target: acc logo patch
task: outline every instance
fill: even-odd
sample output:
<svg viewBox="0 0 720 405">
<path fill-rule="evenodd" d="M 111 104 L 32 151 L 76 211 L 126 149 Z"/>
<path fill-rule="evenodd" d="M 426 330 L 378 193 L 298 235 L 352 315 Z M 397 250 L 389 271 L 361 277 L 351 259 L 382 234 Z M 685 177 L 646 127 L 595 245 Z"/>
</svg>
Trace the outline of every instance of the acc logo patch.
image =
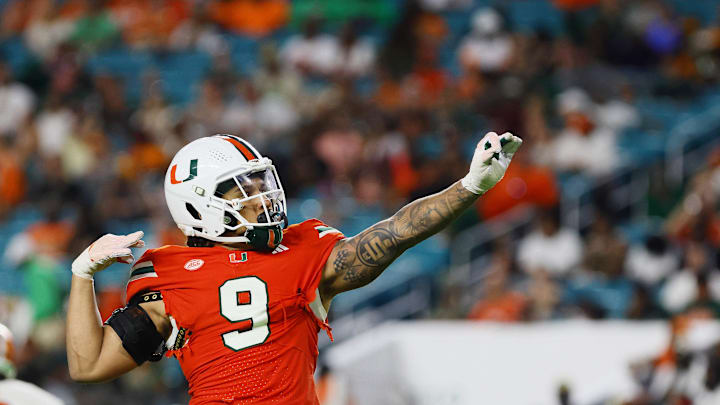
<svg viewBox="0 0 720 405">
<path fill-rule="evenodd" d="M 197 270 L 203 266 L 205 262 L 201 259 L 192 259 L 185 263 L 184 268 L 189 271 L 193 271 Z"/>
</svg>

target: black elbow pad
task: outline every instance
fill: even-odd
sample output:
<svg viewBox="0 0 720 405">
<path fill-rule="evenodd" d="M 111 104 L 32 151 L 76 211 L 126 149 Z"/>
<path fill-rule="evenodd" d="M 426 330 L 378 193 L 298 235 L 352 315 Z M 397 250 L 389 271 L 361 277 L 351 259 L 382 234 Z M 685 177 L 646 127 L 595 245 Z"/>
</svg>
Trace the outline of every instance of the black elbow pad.
<svg viewBox="0 0 720 405">
<path fill-rule="evenodd" d="M 122 341 L 122 345 L 139 366 L 147 360 L 153 361 L 159 361 L 166 350 L 164 338 L 157 330 L 151 319 L 147 313 L 143 308 L 136 304 L 131 303 L 129 306 L 115 310 L 106 322 L 115 331 Z"/>
</svg>

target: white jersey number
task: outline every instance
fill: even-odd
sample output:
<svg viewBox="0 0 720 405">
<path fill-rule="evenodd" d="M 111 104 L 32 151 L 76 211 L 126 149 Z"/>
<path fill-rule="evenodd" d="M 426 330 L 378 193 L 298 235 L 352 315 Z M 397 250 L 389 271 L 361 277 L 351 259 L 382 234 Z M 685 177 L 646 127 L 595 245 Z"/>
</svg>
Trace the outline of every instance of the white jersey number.
<svg viewBox="0 0 720 405">
<path fill-rule="evenodd" d="M 238 351 L 262 344 L 266 341 L 269 335 L 268 299 L 267 284 L 259 278 L 254 276 L 249 276 L 228 280 L 219 287 L 220 307 L 220 314 L 232 323 L 242 322 L 250 320 L 250 328 L 229 332 L 222 334 L 223 343 L 234 351 Z M 242 298 L 244 303 L 240 303 Z"/>
</svg>

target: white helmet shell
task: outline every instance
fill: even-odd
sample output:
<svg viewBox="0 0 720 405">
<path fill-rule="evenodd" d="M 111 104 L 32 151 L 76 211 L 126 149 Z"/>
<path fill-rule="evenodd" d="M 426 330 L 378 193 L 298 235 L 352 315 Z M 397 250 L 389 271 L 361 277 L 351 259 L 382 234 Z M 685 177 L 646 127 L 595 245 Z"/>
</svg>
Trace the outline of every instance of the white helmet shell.
<svg viewBox="0 0 720 405">
<path fill-rule="evenodd" d="M 6 326 L 0 323 L 0 376 L 7 378 L 15 378 L 16 372 L 13 362 L 14 358 L 14 353 L 13 334 Z"/>
<path fill-rule="evenodd" d="M 284 193 L 276 171 L 271 160 L 263 156 L 248 142 L 237 136 L 223 134 L 198 139 L 186 145 L 174 156 L 165 177 L 164 188 L 167 204 L 174 221 L 186 236 L 195 236 L 218 242 L 249 242 L 245 236 L 221 236 L 228 231 L 234 231 L 241 227 L 251 229 L 255 226 L 270 226 L 283 223 L 275 218 L 274 213 L 286 214 L 286 205 Z M 264 221 L 255 218 L 249 219 L 242 216 L 239 212 L 248 201 L 260 197 L 265 212 Z M 229 186 L 237 186 L 242 193 L 242 197 L 229 200 L 223 198 L 223 192 L 228 191 Z M 247 187 L 250 181 L 248 176 L 260 177 L 262 186 L 251 191 Z"/>
</svg>

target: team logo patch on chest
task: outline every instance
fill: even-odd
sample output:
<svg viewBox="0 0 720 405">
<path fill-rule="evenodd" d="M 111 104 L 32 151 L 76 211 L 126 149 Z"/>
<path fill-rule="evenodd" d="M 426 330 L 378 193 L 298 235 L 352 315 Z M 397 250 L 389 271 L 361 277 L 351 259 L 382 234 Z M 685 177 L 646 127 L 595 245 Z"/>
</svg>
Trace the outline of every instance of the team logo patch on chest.
<svg viewBox="0 0 720 405">
<path fill-rule="evenodd" d="M 199 269 L 204 265 L 204 261 L 201 259 L 191 259 L 185 263 L 184 268 L 189 271 L 194 271 Z"/>
<path fill-rule="evenodd" d="M 229 256 L 229 261 L 232 263 L 240 263 L 245 262 L 248 260 L 248 256 L 246 252 L 242 252 L 239 256 L 237 253 L 230 253 Z"/>
</svg>

